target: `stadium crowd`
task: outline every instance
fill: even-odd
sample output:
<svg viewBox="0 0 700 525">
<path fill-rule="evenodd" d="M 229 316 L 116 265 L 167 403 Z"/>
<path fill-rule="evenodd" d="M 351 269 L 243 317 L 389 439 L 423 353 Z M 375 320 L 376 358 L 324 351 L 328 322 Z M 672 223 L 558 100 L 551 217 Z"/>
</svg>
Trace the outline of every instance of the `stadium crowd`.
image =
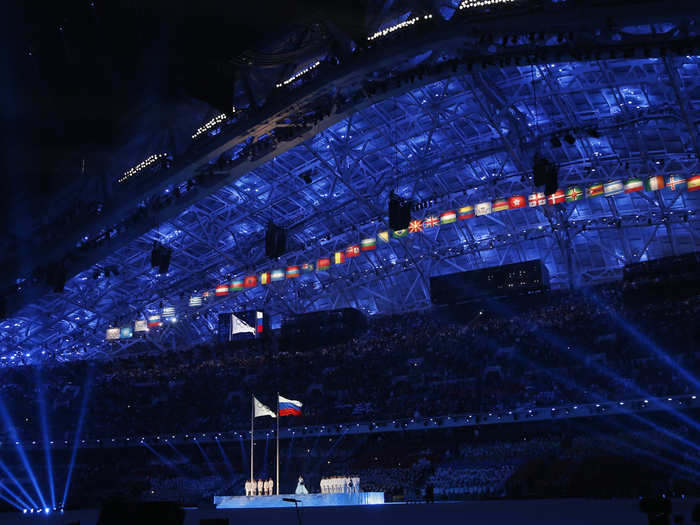
<svg viewBox="0 0 700 525">
<path fill-rule="evenodd" d="M 326 424 L 510 410 L 693 393 L 692 375 L 700 371 L 700 356 L 691 350 L 700 335 L 696 321 L 700 308 L 696 295 L 659 296 L 649 287 L 645 301 L 626 301 L 624 289 L 618 285 L 577 293 L 550 294 L 534 306 L 512 309 L 508 302 L 499 302 L 461 320 L 434 311 L 373 319 L 367 328 L 343 343 L 302 346 L 270 340 L 235 348 L 224 345 L 203 345 L 177 352 L 137 356 L 95 363 L 84 436 L 99 439 L 162 433 L 217 432 L 245 429 L 248 424 L 250 393 L 261 396 L 277 390 L 304 401 L 303 424 Z M 46 387 L 57 439 L 70 439 L 88 374 L 86 363 L 73 362 L 40 368 L 22 367 L 1 370 L 0 392 L 17 420 L 27 422 L 19 432 L 25 439 L 39 436 L 34 416 L 37 376 Z"/>
</svg>

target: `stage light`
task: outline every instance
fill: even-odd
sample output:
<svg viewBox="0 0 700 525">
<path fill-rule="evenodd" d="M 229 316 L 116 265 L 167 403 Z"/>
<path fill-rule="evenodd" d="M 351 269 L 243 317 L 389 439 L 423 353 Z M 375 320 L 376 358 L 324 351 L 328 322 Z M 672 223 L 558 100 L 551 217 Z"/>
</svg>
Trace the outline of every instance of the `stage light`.
<svg viewBox="0 0 700 525">
<path fill-rule="evenodd" d="M 283 87 L 293 82 L 302 76 L 320 65 L 320 61 L 318 60 L 309 66 L 293 75 L 284 81 L 275 85 L 278 88 Z"/>
</svg>

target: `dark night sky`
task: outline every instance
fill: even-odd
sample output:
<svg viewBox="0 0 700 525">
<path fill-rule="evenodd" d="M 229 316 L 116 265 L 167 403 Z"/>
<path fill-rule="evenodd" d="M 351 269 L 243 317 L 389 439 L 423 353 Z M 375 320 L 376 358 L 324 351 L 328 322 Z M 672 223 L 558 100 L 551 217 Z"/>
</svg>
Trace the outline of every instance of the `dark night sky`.
<svg viewBox="0 0 700 525">
<path fill-rule="evenodd" d="M 128 141 L 136 122 L 147 121 L 149 126 L 170 118 L 167 111 L 185 100 L 200 97 L 206 89 L 200 79 L 245 49 L 260 49 L 271 36 L 281 36 L 296 22 L 301 24 L 313 17 L 328 18 L 350 30 L 362 25 L 364 9 L 361 2 L 326 2 L 321 0 L 246 2 L 211 0 L 186 2 L 179 0 L 152 2 L 147 0 L 42 2 L 16 2 L 5 21 L 6 39 L 2 94 L 5 139 L 3 145 L 6 166 L 3 203 L 15 192 L 49 195 L 80 173 L 82 158 L 89 158 L 92 166 L 109 157 L 109 152 Z M 156 111 L 144 120 L 143 111 Z"/>
</svg>

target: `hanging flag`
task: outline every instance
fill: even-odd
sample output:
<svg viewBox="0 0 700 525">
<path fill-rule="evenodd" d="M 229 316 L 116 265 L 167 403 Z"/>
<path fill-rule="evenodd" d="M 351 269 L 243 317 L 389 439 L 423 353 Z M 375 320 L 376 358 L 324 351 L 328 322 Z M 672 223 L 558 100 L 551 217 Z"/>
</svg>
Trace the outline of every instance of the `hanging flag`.
<svg viewBox="0 0 700 525">
<path fill-rule="evenodd" d="M 442 213 L 441 212 L 440 218 L 441 224 L 445 225 L 446 224 L 450 224 L 456 222 L 457 218 L 457 214 L 454 210 L 450 210 Z"/>
<path fill-rule="evenodd" d="M 390 239 L 390 236 L 388 231 L 382 231 L 378 233 L 378 237 L 379 241 L 386 243 L 388 243 Z"/>
<path fill-rule="evenodd" d="M 299 277 L 300 273 L 300 271 L 299 266 L 293 265 L 295 266 L 291 266 L 287 267 L 286 274 L 286 279 Z"/>
<path fill-rule="evenodd" d="M 261 332 L 262 334 L 264 326 L 263 319 L 263 312 L 261 311 L 256 311 L 256 333 L 260 334 Z"/>
<path fill-rule="evenodd" d="M 633 178 L 628 180 L 624 184 L 624 193 L 631 193 L 641 191 L 645 188 L 642 180 L 637 178 Z"/>
<path fill-rule="evenodd" d="M 671 175 L 668 180 L 667 186 L 672 190 L 681 189 L 686 183 L 686 179 L 678 175 Z"/>
<path fill-rule="evenodd" d="M 559 189 L 554 193 L 547 196 L 547 200 L 549 205 L 553 205 L 563 203 L 565 200 L 565 193 L 563 190 Z"/>
<path fill-rule="evenodd" d="M 106 339 L 109 340 L 115 340 L 119 339 L 120 335 L 120 329 L 118 328 L 108 328 L 106 331 Z"/>
<path fill-rule="evenodd" d="M 175 311 L 174 307 L 170 306 L 168 307 L 164 307 L 162 310 L 162 314 L 164 318 L 170 317 L 174 317 L 175 315 Z"/>
<path fill-rule="evenodd" d="M 508 200 L 506 199 L 499 199 L 495 201 L 494 200 L 492 207 L 492 212 L 497 212 L 504 211 L 509 209 Z"/>
<path fill-rule="evenodd" d="M 621 180 L 614 180 L 616 181 L 611 181 L 604 184 L 604 194 L 606 197 L 619 194 L 623 192 L 623 184 Z"/>
<path fill-rule="evenodd" d="M 574 202 L 583 199 L 584 194 L 582 189 L 578 187 L 572 187 L 567 190 L 566 195 L 566 199 L 565 197 L 566 202 Z"/>
<path fill-rule="evenodd" d="M 148 327 L 158 327 L 162 326 L 161 317 L 160 315 L 150 315 L 148 318 Z"/>
<path fill-rule="evenodd" d="M 516 209 L 526 207 L 526 201 L 524 197 L 525 196 L 515 195 L 508 198 L 508 205 L 509 209 Z"/>
<path fill-rule="evenodd" d="M 481 216 L 486 215 L 491 213 L 491 202 L 481 202 L 476 205 L 475 210 L 475 215 L 477 216 Z"/>
<path fill-rule="evenodd" d="M 408 229 L 409 233 L 418 233 L 422 231 L 423 229 L 423 221 L 421 220 L 413 220 L 409 222 L 409 226 Z"/>
<path fill-rule="evenodd" d="M 658 175 L 656 176 L 652 176 L 648 178 L 645 182 L 645 191 L 656 191 L 665 188 L 665 181 L 663 176 Z"/>
<path fill-rule="evenodd" d="M 249 276 L 245 277 L 244 282 L 244 287 L 247 288 L 251 288 L 257 286 L 257 276 L 255 275 L 251 275 L 253 276 Z"/>
<path fill-rule="evenodd" d="M 198 307 L 202 305 L 202 296 L 196 295 L 194 295 L 189 298 L 189 306 L 192 307 Z"/>
<path fill-rule="evenodd" d="M 262 285 L 266 285 L 270 283 L 271 281 L 271 276 L 270 272 L 262 272 L 260 276 L 260 284 Z"/>
<path fill-rule="evenodd" d="M 301 409 L 303 404 L 299 401 L 285 398 L 279 394 L 278 398 L 279 406 L 279 416 L 285 416 L 289 415 L 296 416 L 301 416 L 302 412 Z"/>
<path fill-rule="evenodd" d="M 361 248 L 360 250 L 360 245 L 351 245 L 346 248 L 346 256 L 347 258 L 351 258 L 358 257 L 360 254 Z"/>
<path fill-rule="evenodd" d="M 460 220 L 464 220 L 469 219 L 474 217 L 474 206 L 468 205 L 470 206 L 465 206 L 459 209 L 458 212 L 458 219 Z"/>
<path fill-rule="evenodd" d="M 136 320 L 134 324 L 134 332 L 146 332 L 150 331 L 148 329 L 146 320 Z"/>
<path fill-rule="evenodd" d="M 334 264 L 340 264 L 345 263 L 345 253 L 342 251 L 338 252 L 334 252 Z"/>
<path fill-rule="evenodd" d="M 688 191 L 694 191 L 700 189 L 700 175 L 694 175 L 690 177 L 689 177 L 687 181 L 687 187 Z"/>
<path fill-rule="evenodd" d="M 366 238 L 362 239 L 361 244 L 361 250 L 364 251 L 368 251 L 375 250 L 377 246 L 377 242 L 376 238 L 372 237 L 368 238 Z"/>
<path fill-rule="evenodd" d="M 604 195 L 604 188 L 602 183 L 597 183 L 590 186 L 586 189 L 586 198 L 591 198 Z"/>
<path fill-rule="evenodd" d="M 424 229 L 431 228 L 437 226 L 440 222 L 438 217 L 436 216 L 429 216 L 424 219 L 423 225 Z"/>
<path fill-rule="evenodd" d="M 314 271 L 314 265 L 311 263 L 303 263 L 301 269 L 303 273 L 309 273 Z"/>
<path fill-rule="evenodd" d="M 218 284 L 215 290 L 215 294 L 216 296 L 220 296 L 227 295 L 229 291 L 229 289 L 228 285 L 224 284 L 220 284 L 219 286 Z"/>
<path fill-rule="evenodd" d="M 258 417 L 269 416 L 275 418 L 276 416 L 274 411 L 262 403 L 253 396 L 254 412 L 254 417 Z"/>
<path fill-rule="evenodd" d="M 331 265 L 331 263 L 330 258 L 319 258 L 317 262 L 317 269 L 321 271 L 329 270 Z"/>
<path fill-rule="evenodd" d="M 244 287 L 244 281 L 241 279 L 237 279 L 232 282 L 230 288 L 231 291 L 241 291 Z"/>
<path fill-rule="evenodd" d="M 276 269 L 271 272 L 271 281 L 274 282 L 280 281 L 284 279 L 285 278 L 285 274 L 284 270 L 280 269 Z"/>
<path fill-rule="evenodd" d="M 528 195 L 528 203 L 529 207 L 533 207 L 542 206 L 546 204 L 546 198 L 544 192 L 539 192 Z"/>
<path fill-rule="evenodd" d="M 404 237 L 408 235 L 408 230 L 406 229 L 403 229 L 399 230 L 394 230 L 392 233 L 393 237 L 395 238 L 399 238 Z"/>
</svg>

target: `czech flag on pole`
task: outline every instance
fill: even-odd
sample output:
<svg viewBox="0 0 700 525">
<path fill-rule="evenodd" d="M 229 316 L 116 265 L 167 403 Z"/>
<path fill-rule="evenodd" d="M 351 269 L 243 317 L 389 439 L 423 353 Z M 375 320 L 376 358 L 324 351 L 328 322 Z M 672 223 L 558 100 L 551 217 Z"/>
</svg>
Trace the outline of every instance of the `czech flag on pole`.
<svg viewBox="0 0 700 525">
<path fill-rule="evenodd" d="M 301 416 L 302 412 L 301 410 L 302 404 L 300 401 L 288 399 L 278 394 L 279 416 L 285 416 L 289 415 L 296 416 Z"/>
</svg>

